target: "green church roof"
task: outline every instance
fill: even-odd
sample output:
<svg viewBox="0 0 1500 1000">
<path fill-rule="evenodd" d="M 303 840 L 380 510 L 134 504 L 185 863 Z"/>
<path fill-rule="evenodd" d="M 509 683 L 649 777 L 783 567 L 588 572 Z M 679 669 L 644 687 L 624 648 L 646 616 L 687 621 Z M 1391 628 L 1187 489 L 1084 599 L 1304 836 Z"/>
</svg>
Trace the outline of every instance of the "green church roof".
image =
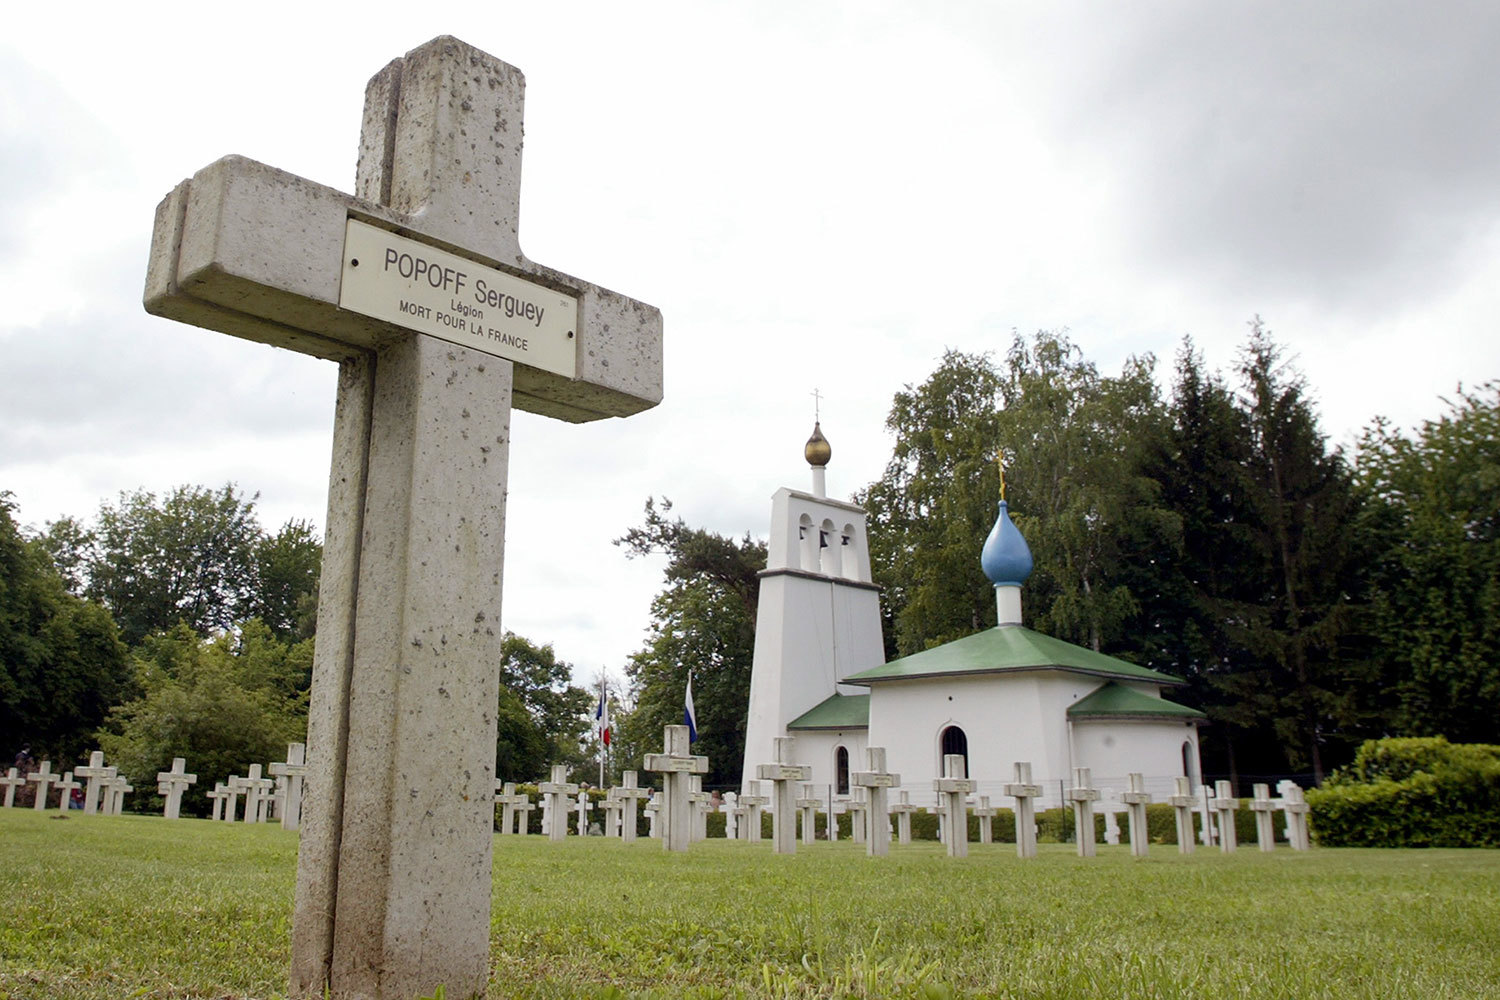
<svg viewBox="0 0 1500 1000">
<path fill-rule="evenodd" d="M 1042 634 L 1018 625 L 996 627 L 844 677 L 844 683 L 868 685 L 882 681 L 1051 669 L 1168 685 L 1184 683 L 1176 678 Z"/>
<path fill-rule="evenodd" d="M 1174 718 L 1185 720 L 1207 718 L 1201 711 L 1177 704 L 1124 685 L 1111 681 L 1074 703 L 1066 712 L 1071 719 L 1129 717 Z"/>
<path fill-rule="evenodd" d="M 836 693 L 805 713 L 788 723 L 787 730 L 836 730 L 860 728 L 868 728 L 870 695 L 842 695 Z"/>
</svg>

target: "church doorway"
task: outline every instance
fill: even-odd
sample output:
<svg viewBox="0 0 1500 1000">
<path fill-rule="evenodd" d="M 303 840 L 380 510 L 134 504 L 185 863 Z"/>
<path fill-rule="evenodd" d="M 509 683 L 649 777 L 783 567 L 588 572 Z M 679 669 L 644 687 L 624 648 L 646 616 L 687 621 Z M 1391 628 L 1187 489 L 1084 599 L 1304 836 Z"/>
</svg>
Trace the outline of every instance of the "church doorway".
<svg viewBox="0 0 1500 1000">
<path fill-rule="evenodd" d="M 836 750 L 835 772 L 836 780 L 836 794 L 847 795 L 850 791 L 850 779 L 849 756 L 847 748 L 839 745 Z"/>
<path fill-rule="evenodd" d="M 939 773 L 941 773 L 942 757 L 952 754 L 961 755 L 964 761 L 965 775 L 969 775 L 968 745 L 965 732 L 959 726 L 948 726 L 942 731 L 940 739 L 940 748 Z"/>
</svg>

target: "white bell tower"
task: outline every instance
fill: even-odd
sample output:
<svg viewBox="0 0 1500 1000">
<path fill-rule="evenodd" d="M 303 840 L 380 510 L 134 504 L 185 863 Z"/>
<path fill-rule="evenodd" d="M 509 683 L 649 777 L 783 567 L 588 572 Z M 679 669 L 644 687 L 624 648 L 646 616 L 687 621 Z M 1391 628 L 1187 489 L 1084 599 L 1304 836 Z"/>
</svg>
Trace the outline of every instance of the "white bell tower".
<svg viewBox="0 0 1500 1000">
<path fill-rule="evenodd" d="M 813 472 L 811 493 L 783 487 L 773 495 L 767 567 L 761 574 L 742 784 L 756 777 L 756 766 L 776 760 L 774 739 L 788 735 L 786 725 L 835 694 L 867 695 L 867 688 L 839 684 L 843 677 L 885 662 L 879 611 L 879 588 L 872 583 L 865 512 L 860 506 L 826 497 L 825 471 L 832 452 L 817 422 L 803 452 Z"/>
</svg>

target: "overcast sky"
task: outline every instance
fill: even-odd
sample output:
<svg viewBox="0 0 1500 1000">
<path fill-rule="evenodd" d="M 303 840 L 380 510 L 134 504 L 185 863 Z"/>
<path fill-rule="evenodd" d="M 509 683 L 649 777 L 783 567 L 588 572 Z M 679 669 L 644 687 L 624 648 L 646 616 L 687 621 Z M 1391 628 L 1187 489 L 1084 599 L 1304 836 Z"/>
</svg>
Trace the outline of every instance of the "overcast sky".
<svg viewBox="0 0 1500 1000">
<path fill-rule="evenodd" d="M 558 651 L 586 681 L 602 668 L 617 676 L 644 636 L 661 563 L 626 559 L 610 541 L 638 522 L 647 496 L 668 496 L 690 524 L 764 536 L 774 489 L 809 483 L 801 451 L 821 389 L 831 495 L 844 496 L 880 475 L 892 446 L 882 427 L 893 393 L 928 376 L 944 348 L 1003 352 L 1014 330 L 1067 329 L 1089 359 L 1113 374 L 1128 355 L 1153 353 L 1164 376 L 1184 335 L 1191 335 L 1214 367 L 1229 370 L 1253 315 L 1261 315 L 1309 379 L 1332 441 L 1347 444 L 1378 413 L 1406 427 L 1442 412 L 1441 395 L 1500 375 L 1500 60 L 1500 7 L 1492 3 L 816 3 L 357 3 L 338 17 L 307 4 L 11 4 L 0 49 L 0 488 L 12 490 L 26 524 L 91 514 L 122 491 L 232 482 L 258 495 L 263 524 L 324 519 L 335 377 L 332 364 L 145 315 L 140 303 L 154 206 L 178 181 L 225 154 L 238 153 L 347 191 L 352 188 L 364 83 L 389 60 L 438 34 L 452 34 L 520 68 L 528 79 L 520 241 L 529 258 L 654 304 L 665 314 L 666 401 L 647 414 L 575 427 L 520 412 L 513 420 L 503 624 Z"/>
</svg>

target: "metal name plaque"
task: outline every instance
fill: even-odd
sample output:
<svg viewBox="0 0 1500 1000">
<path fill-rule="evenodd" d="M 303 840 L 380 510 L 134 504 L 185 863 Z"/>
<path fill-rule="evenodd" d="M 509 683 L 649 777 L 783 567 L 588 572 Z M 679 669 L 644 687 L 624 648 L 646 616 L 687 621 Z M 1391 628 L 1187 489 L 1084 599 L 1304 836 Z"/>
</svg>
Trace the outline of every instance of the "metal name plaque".
<svg viewBox="0 0 1500 1000">
<path fill-rule="evenodd" d="M 575 379 L 577 368 L 578 299 L 515 276 L 351 218 L 347 220 L 339 307 L 551 373 Z"/>
</svg>

